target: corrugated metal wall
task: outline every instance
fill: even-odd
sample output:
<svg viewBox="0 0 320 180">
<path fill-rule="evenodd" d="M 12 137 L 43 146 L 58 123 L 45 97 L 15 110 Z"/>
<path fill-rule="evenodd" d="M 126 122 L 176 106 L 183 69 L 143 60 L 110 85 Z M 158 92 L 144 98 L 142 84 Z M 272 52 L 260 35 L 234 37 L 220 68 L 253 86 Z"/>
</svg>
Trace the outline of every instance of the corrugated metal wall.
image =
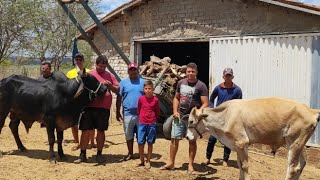
<svg viewBox="0 0 320 180">
<path fill-rule="evenodd" d="M 240 37 L 210 38 L 210 81 L 211 89 L 223 81 L 222 76 L 222 72 L 224 68 L 229 67 L 233 68 L 235 77 L 234 82 L 241 87 L 243 93 L 243 97 L 249 99 L 254 98 L 275 96 L 284 97 L 296 100 L 314 108 L 320 108 L 320 39 L 319 41 L 320 34 L 301 34 L 297 35 L 286 35 L 260 36 Z M 318 126 L 314 136 L 310 139 L 310 143 L 315 144 L 320 144 L 320 128 Z"/>
<path fill-rule="evenodd" d="M 311 75 L 311 90 L 310 107 L 317 108 L 315 109 L 320 109 L 320 38 L 319 36 L 315 38 L 313 38 L 312 45 L 312 60 L 311 64 L 312 68 Z M 310 138 L 309 143 L 313 144 L 317 144 L 320 145 L 320 124 L 318 124 L 317 128 L 315 131 L 314 135 Z"/>
</svg>

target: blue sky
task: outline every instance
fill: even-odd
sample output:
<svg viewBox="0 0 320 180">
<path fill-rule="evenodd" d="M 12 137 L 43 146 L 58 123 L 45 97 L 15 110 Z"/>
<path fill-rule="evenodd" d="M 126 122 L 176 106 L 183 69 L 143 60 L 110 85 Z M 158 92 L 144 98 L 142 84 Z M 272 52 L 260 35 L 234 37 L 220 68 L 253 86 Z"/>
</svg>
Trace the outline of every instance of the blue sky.
<svg viewBox="0 0 320 180">
<path fill-rule="evenodd" d="M 310 4 L 316 5 L 320 5 L 320 0 L 298 0 L 298 1 Z"/>
<path fill-rule="evenodd" d="M 101 10 L 105 13 L 107 13 L 111 11 L 125 3 L 131 1 L 129 0 L 102 0 L 100 6 L 101 4 Z"/>
<path fill-rule="evenodd" d="M 125 3 L 129 2 L 131 0 L 102 0 L 100 5 L 101 7 L 101 9 L 103 13 L 104 14 L 108 13 L 118 7 Z M 319 5 L 320 7 L 320 0 L 295 0 L 298 1 L 306 3 L 315 5 Z"/>
</svg>

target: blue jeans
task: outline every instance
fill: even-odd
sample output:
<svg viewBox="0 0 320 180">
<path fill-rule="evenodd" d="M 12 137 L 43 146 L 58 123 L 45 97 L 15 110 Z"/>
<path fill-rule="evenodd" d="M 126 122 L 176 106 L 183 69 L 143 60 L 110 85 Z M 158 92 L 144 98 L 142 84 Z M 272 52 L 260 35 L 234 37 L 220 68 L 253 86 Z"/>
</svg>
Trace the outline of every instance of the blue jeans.
<svg viewBox="0 0 320 180">
<path fill-rule="evenodd" d="M 217 141 L 217 140 L 214 136 L 210 135 L 208 142 L 206 153 L 206 158 L 210 160 L 212 156 L 213 150 L 214 152 L 214 147 Z M 228 147 L 224 146 L 224 152 L 223 159 L 224 161 L 228 161 L 229 157 L 231 153 L 231 151 Z"/>
</svg>

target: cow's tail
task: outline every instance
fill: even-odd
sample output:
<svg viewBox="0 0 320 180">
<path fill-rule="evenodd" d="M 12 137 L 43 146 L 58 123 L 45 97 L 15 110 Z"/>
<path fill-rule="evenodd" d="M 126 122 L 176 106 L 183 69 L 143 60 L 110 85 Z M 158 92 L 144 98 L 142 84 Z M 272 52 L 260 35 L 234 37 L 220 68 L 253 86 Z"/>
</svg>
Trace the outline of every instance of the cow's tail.
<svg viewBox="0 0 320 180">
<path fill-rule="evenodd" d="M 6 102 L 4 98 L 1 97 L 3 97 L 1 93 L 1 90 L 0 93 L 0 134 L 1 132 L 1 131 L 4 126 L 7 115 L 8 116 L 10 109 L 9 110 L 10 105 L 11 104 Z"/>
<path fill-rule="evenodd" d="M 6 118 L 9 112 L 9 110 L 6 112 L 1 112 L 0 110 L 0 133 L 1 135 L 1 131 L 4 126 Z"/>
</svg>

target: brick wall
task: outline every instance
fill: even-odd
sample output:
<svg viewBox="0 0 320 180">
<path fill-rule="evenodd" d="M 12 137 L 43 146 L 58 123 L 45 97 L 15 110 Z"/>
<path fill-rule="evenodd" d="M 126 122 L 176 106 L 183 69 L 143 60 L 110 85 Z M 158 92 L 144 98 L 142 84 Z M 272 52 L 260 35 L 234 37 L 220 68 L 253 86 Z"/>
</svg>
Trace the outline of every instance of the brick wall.
<svg viewBox="0 0 320 180">
<path fill-rule="evenodd" d="M 289 9 L 252 0 L 248 0 L 244 2 L 240 0 L 151 0 L 144 4 L 107 23 L 106 26 L 118 44 L 129 58 L 133 59 L 133 41 L 138 39 L 159 38 L 169 39 L 172 38 L 187 38 L 213 36 L 231 35 L 238 36 L 242 34 L 278 33 L 285 32 L 305 32 L 316 31 L 320 29 L 319 16 L 309 14 Z M 94 36 L 94 41 L 100 50 L 109 57 L 110 64 L 122 78 L 126 76 L 126 66 L 120 57 L 99 29 Z"/>
</svg>

